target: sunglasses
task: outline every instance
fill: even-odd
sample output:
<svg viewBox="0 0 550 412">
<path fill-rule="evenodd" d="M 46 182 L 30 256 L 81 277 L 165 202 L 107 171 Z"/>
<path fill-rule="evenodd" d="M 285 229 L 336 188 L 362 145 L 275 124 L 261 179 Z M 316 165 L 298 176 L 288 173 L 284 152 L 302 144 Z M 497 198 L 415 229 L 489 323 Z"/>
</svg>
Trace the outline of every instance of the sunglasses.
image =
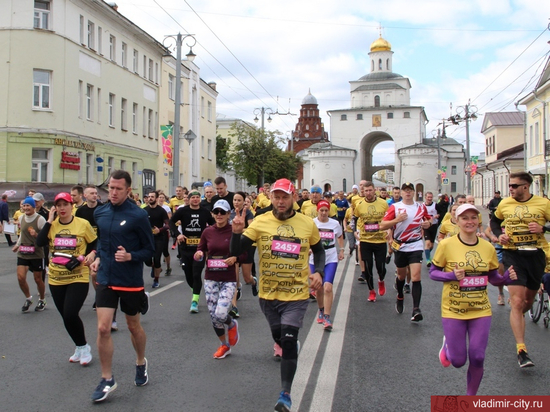
<svg viewBox="0 0 550 412">
<path fill-rule="evenodd" d="M 217 215 L 225 215 L 228 213 L 225 210 L 221 209 L 214 209 L 212 212 L 212 214 Z"/>
<path fill-rule="evenodd" d="M 527 184 L 525 183 L 521 183 L 523 184 L 511 184 L 507 185 L 510 187 L 508 188 L 516 189 L 521 186 L 523 186 Z"/>
</svg>

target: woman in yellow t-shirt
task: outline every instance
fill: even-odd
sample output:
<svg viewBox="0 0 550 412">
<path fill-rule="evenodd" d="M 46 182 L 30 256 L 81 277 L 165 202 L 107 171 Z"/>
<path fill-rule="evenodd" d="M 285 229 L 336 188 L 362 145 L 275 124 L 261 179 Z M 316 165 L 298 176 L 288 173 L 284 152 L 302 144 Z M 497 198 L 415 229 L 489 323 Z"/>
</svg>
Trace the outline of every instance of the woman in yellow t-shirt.
<svg viewBox="0 0 550 412">
<path fill-rule="evenodd" d="M 512 265 L 502 276 L 498 274 L 498 261 L 495 249 L 490 243 L 478 237 L 479 213 L 476 207 L 467 203 L 458 207 L 455 212 L 459 234 L 440 241 L 430 268 L 430 279 L 443 282 L 441 309 L 444 338 L 439 354 L 440 363 L 445 367 L 452 365 L 457 368 L 462 367 L 469 358 L 467 378 L 467 396 L 476 396 L 483 375 L 485 352 L 487 347 L 492 314 L 487 292 L 488 282 L 495 286 L 512 283 L 517 277 Z"/>
<path fill-rule="evenodd" d="M 457 209 L 461 205 L 455 204 L 451 208 L 450 215 L 451 213 L 451 218 L 443 222 L 440 226 L 438 237 L 438 242 L 448 237 L 454 236 L 459 232 L 459 228 L 458 228 L 455 214 Z"/>
</svg>

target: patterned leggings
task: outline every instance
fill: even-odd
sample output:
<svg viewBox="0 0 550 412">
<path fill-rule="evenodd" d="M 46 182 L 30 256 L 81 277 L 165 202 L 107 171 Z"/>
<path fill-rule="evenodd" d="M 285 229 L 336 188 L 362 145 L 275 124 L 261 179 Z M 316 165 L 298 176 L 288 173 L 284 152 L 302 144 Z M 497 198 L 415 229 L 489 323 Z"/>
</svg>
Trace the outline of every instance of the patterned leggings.
<svg viewBox="0 0 550 412">
<path fill-rule="evenodd" d="M 236 282 L 221 282 L 210 280 L 204 280 L 204 287 L 207 303 L 213 326 L 218 336 L 223 336 L 225 332 L 224 324 L 230 325 L 232 321 L 231 317 L 228 313 L 232 306 L 231 302 L 236 288 Z"/>
</svg>

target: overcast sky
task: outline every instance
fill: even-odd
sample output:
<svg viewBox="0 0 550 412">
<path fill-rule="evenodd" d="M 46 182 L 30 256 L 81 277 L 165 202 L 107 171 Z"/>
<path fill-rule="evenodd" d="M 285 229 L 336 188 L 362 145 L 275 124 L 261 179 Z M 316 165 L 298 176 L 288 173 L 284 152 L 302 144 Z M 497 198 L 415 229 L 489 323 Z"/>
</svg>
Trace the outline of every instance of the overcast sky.
<svg viewBox="0 0 550 412">
<path fill-rule="evenodd" d="M 193 49 L 202 80 L 218 83 L 217 113 L 252 122 L 255 108 L 266 107 L 283 112 L 299 113 L 301 102 L 309 89 L 317 99 L 325 128 L 330 132 L 330 119 L 325 111 L 350 107 L 350 81 L 369 73 L 369 46 L 378 37 L 380 25 L 383 37 L 393 45 L 393 71 L 411 79 L 411 105 L 424 106 L 430 123 L 425 127 L 429 137 L 440 121 L 451 114 L 448 104 L 453 103 L 453 114 L 470 100 L 477 107 L 480 118 L 471 124 L 471 156 L 484 151 L 484 140 L 480 132 L 484 113 L 515 110 L 514 103 L 533 89 L 550 52 L 550 32 L 546 30 L 550 21 L 550 0 L 464 0 L 459 2 L 443 0 L 353 0 L 341 1 L 317 0 L 239 1 L 217 0 L 117 0 L 118 11 L 161 42 L 166 34 L 193 33 L 198 43 Z M 298 116 L 275 116 L 268 128 L 285 133 L 294 129 Z M 393 160 L 393 144 L 385 141 L 375 149 L 375 158 Z M 465 143 L 464 126 L 447 128 L 447 135 Z"/>
</svg>

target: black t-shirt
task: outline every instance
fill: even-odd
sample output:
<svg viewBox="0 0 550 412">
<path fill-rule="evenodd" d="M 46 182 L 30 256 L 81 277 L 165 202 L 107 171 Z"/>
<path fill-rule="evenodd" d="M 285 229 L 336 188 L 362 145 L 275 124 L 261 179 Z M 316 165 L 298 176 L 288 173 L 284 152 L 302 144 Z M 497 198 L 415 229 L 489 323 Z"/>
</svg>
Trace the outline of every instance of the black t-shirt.
<svg viewBox="0 0 550 412">
<path fill-rule="evenodd" d="M 152 228 L 155 227 L 160 229 L 164 226 L 164 222 L 169 219 L 167 213 L 162 206 L 157 206 L 153 208 L 149 206 L 147 206 L 143 209 L 147 212 L 150 224 Z M 162 231 L 154 236 L 159 236 L 164 233 Z"/>
<path fill-rule="evenodd" d="M 92 208 L 91 209 L 87 203 L 76 209 L 75 216 L 81 218 L 82 218 L 88 221 L 96 233 L 97 236 L 97 225 L 95 221 L 94 214 L 94 212 L 97 207 L 102 205 L 102 203 L 98 201 L 96 207 Z"/>
<path fill-rule="evenodd" d="M 227 195 L 224 197 L 219 197 L 217 194 L 212 197 L 211 201 L 212 209 L 214 205 L 218 200 L 225 200 L 228 202 L 231 209 L 233 208 L 233 201 L 234 193 L 228 191 Z"/>
<path fill-rule="evenodd" d="M 200 207 L 197 209 L 193 209 L 189 206 L 185 206 L 179 208 L 174 212 L 170 221 L 170 227 L 173 237 L 175 238 L 180 234 L 176 225 L 176 222 L 181 221 L 182 234 L 189 240 L 182 246 L 186 248 L 195 248 L 198 246 L 201 235 L 207 225 L 214 225 L 215 221 L 211 214 L 207 209 Z"/>
<path fill-rule="evenodd" d="M 207 211 L 211 211 L 213 207 L 214 202 L 209 202 L 205 199 L 203 199 L 200 203 L 200 207 L 209 210 Z M 233 206 L 231 205 L 230 205 L 231 207 Z"/>
</svg>

